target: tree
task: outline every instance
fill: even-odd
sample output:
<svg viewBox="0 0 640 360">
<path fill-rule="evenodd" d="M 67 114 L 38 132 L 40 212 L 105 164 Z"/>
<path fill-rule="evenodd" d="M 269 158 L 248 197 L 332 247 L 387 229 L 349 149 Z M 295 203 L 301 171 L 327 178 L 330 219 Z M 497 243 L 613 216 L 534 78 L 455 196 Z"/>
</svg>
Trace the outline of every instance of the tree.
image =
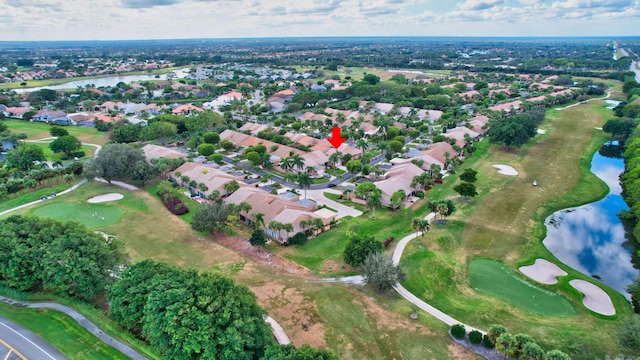
<svg viewBox="0 0 640 360">
<path fill-rule="evenodd" d="M 155 266 L 151 263 L 123 276 L 120 286 L 122 290 L 134 289 L 139 295 L 135 296 L 135 307 L 129 308 L 128 299 L 122 292 L 112 293 L 113 297 L 108 300 L 117 304 L 123 312 L 124 317 L 135 319 L 142 307 L 141 328 L 140 336 L 161 353 L 163 358 L 180 359 L 258 359 L 263 356 L 266 346 L 273 343 L 268 327 L 262 317 L 267 315 L 257 304 L 255 295 L 246 287 L 234 285 L 232 280 L 212 273 L 199 274 L 194 270 L 188 270 L 172 267 Z"/>
<path fill-rule="evenodd" d="M 69 135 L 65 135 L 59 137 L 53 141 L 49 145 L 50 149 L 55 153 L 63 152 L 69 156 L 75 151 L 81 148 L 81 142 L 76 137 Z"/>
<path fill-rule="evenodd" d="M 65 129 L 59 126 L 54 126 L 50 129 L 49 133 L 50 131 L 51 136 L 57 137 L 69 135 L 68 131 Z"/>
<path fill-rule="evenodd" d="M 255 228 L 252 232 L 249 241 L 252 246 L 263 246 L 266 242 L 266 240 L 264 232 L 260 229 Z"/>
<path fill-rule="evenodd" d="M 476 188 L 474 184 L 469 182 L 462 182 L 454 187 L 454 190 L 458 193 L 464 198 L 468 198 L 476 196 L 477 194 Z"/>
<path fill-rule="evenodd" d="M 118 268 L 125 262 L 121 244 L 117 241 L 105 242 L 104 238 L 77 222 L 61 222 L 51 219 L 17 215 L 0 220 L 0 228 L 2 232 L 0 243 L 3 255 L 0 259 L 0 285 L 24 291 L 29 291 L 36 288 L 63 294 L 85 300 L 92 300 L 110 284 L 118 273 Z"/>
<path fill-rule="evenodd" d="M 399 153 L 401 152 L 404 146 L 404 144 L 399 141 L 395 140 L 393 140 L 388 143 L 388 148 L 392 154 Z"/>
<path fill-rule="evenodd" d="M 256 229 L 260 229 L 260 228 L 264 227 L 265 224 L 264 219 L 264 215 L 266 214 L 259 212 L 257 212 L 253 214 L 254 222 Z"/>
<path fill-rule="evenodd" d="M 496 349 L 503 354 L 509 357 L 515 354 L 517 350 L 517 342 L 514 336 L 508 333 L 501 334 L 496 340 Z"/>
<path fill-rule="evenodd" d="M 338 360 L 339 358 L 332 352 L 330 350 L 318 349 L 312 347 L 307 344 L 303 344 L 301 347 L 296 349 L 295 346 L 290 344 L 291 345 L 272 345 L 266 348 L 265 354 L 260 360 Z"/>
<path fill-rule="evenodd" d="M 477 179 L 477 171 L 473 169 L 469 168 L 468 168 L 464 170 L 464 171 L 460 176 L 460 180 L 470 183 L 475 183 Z"/>
<path fill-rule="evenodd" d="M 224 184 L 223 188 L 227 194 L 231 194 L 237 190 L 239 189 L 239 184 L 236 180 L 232 180 L 229 182 Z"/>
<path fill-rule="evenodd" d="M 391 257 L 380 251 L 375 251 L 368 254 L 362 264 L 363 276 L 367 284 L 373 285 L 376 290 L 382 292 L 392 289 L 395 284 L 404 280 L 406 276 L 404 272 L 399 267 L 394 265 Z"/>
<path fill-rule="evenodd" d="M 132 180 L 140 182 L 143 188 L 146 184 L 146 183 L 155 177 L 158 173 L 158 169 L 154 166 L 150 164 L 143 160 L 138 162 L 134 163 L 130 170 L 129 175 Z"/>
<path fill-rule="evenodd" d="M 375 218 L 375 209 L 380 208 L 381 206 L 381 191 L 377 189 L 376 190 L 376 191 L 371 192 L 367 197 L 366 201 L 366 205 L 372 212 L 372 218 Z"/>
<path fill-rule="evenodd" d="M 603 131 L 611 134 L 612 137 L 615 137 L 617 135 L 621 135 L 625 136 L 631 133 L 637 125 L 637 120 L 626 118 L 619 119 L 611 119 L 606 122 L 603 126 Z"/>
<path fill-rule="evenodd" d="M 353 159 L 346 163 L 347 172 L 348 171 L 353 174 L 356 174 L 360 172 L 363 168 L 362 161 Z"/>
<path fill-rule="evenodd" d="M 488 133 L 489 141 L 492 143 L 503 144 L 508 149 L 513 146 L 519 147 L 526 143 L 531 138 L 535 136 L 537 132 L 536 127 L 528 115 L 516 115 L 498 121 L 492 122 Z"/>
<path fill-rule="evenodd" d="M 483 337 L 482 333 L 476 330 L 472 330 L 469 334 L 468 336 L 469 340 L 472 344 L 476 344 L 476 345 L 481 343 L 483 339 Z"/>
<path fill-rule="evenodd" d="M 519 359 L 528 360 L 545 360 L 545 352 L 537 343 L 533 342 L 528 343 L 524 344 L 520 352 Z"/>
<path fill-rule="evenodd" d="M 507 329 L 504 326 L 500 325 L 492 325 L 489 330 L 487 334 L 488 337 L 490 341 L 494 344 L 496 344 L 497 339 L 503 334 L 507 333 Z"/>
<path fill-rule="evenodd" d="M 210 233 L 219 231 L 227 225 L 228 218 L 231 212 L 227 204 L 220 202 L 214 202 L 209 204 L 201 205 L 197 208 L 190 224 L 195 231 L 206 232 Z"/>
<path fill-rule="evenodd" d="M 224 139 L 219 142 L 219 144 L 220 146 L 227 151 L 228 151 L 232 150 L 235 146 L 233 143 L 228 140 Z"/>
<path fill-rule="evenodd" d="M 297 182 L 299 186 L 305 190 L 305 196 L 304 194 L 305 199 L 307 198 L 306 194 L 307 190 L 311 185 L 313 181 L 309 174 L 305 173 L 299 173 L 297 177 Z"/>
<path fill-rule="evenodd" d="M 142 130 L 142 127 L 138 125 L 130 124 L 125 123 L 121 124 L 116 123 L 113 127 L 111 133 L 111 137 L 114 142 L 119 143 L 128 143 L 138 141 L 140 138 L 140 134 Z"/>
<path fill-rule="evenodd" d="M 256 166 L 260 165 L 261 162 L 261 158 L 260 154 L 254 151 L 250 151 L 245 153 L 245 158 L 251 162 L 254 166 Z"/>
<path fill-rule="evenodd" d="M 390 200 L 390 206 L 393 211 L 404 208 L 404 202 L 407 196 L 405 191 L 401 189 L 396 191 L 391 195 Z"/>
<path fill-rule="evenodd" d="M 640 313 L 640 275 L 639 275 L 634 278 L 634 279 L 632 283 L 626 288 L 627 291 L 631 296 L 632 303 L 634 310 L 635 313 Z"/>
<path fill-rule="evenodd" d="M 299 171 L 303 170 L 305 165 L 304 163 L 304 159 L 301 156 L 296 154 L 290 157 L 292 166 L 292 168 L 296 168 Z"/>
<path fill-rule="evenodd" d="M 41 147 L 35 144 L 29 143 L 20 145 L 8 152 L 6 159 L 7 165 L 12 168 L 16 168 L 20 170 L 29 170 L 33 166 L 34 162 L 39 161 L 45 161 L 44 153 Z"/>
<path fill-rule="evenodd" d="M 248 223 L 248 212 L 252 210 L 252 206 L 248 203 L 243 201 L 237 205 L 237 211 L 240 213 L 244 213 L 243 216 Z"/>
<path fill-rule="evenodd" d="M 199 155 L 207 157 L 214 154 L 216 149 L 216 146 L 212 144 L 208 143 L 203 143 L 198 146 L 197 149 Z"/>
<path fill-rule="evenodd" d="M 168 138 L 175 136 L 177 133 L 177 127 L 175 124 L 163 121 L 156 121 L 149 125 L 144 127 L 141 131 L 140 136 L 142 139 L 147 141 L 154 140 L 158 140 L 162 144 L 164 144 Z"/>
<path fill-rule="evenodd" d="M 430 227 L 430 225 L 429 220 L 417 217 L 412 219 L 412 229 L 417 232 L 420 232 L 423 237 L 425 233 L 429 231 Z"/>
<path fill-rule="evenodd" d="M 628 320 L 623 323 L 619 328 L 617 332 L 617 338 L 620 345 L 625 351 L 628 354 L 633 356 L 634 358 L 640 355 L 640 315 L 635 314 Z"/>
<path fill-rule="evenodd" d="M 381 78 L 373 74 L 368 74 L 364 76 L 362 81 L 370 84 L 371 85 L 375 85 L 379 83 Z"/>
<path fill-rule="evenodd" d="M 349 241 L 343 253 L 343 257 L 345 262 L 353 266 L 360 266 L 368 255 L 373 252 L 382 251 L 383 247 L 381 242 L 370 236 L 362 236 L 352 233 L 348 235 Z"/>
<path fill-rule="evenodd" d="M 119 143 L 106 145 L 99 153 L 87 166 L 87 178 L 92 179 L 96 177 L 101 177 L 110 183 L 112 179 L 123 177 L 129 174 L 132 167 L 139 161 L 146 161 L 142 149 L 138 149 L 126 144 L 120 144 Z"/>
<path fill-rule="evenodd" d="M 217 132 L 208 132 L 203 135 L 203 139 L 205 143 L 210 144 L 218 144 L 220 140 L 220 136 L 219 135 Z"/>
<path fill-rule="evenodd" d="M 284 228 L 284 224 L 274 220 L 271 220 L 267 226 L 267 230 L 268 229 L 274 234 L 275 234 L 273 237 L 280 241 L 280 231 Z"/>
</svg>

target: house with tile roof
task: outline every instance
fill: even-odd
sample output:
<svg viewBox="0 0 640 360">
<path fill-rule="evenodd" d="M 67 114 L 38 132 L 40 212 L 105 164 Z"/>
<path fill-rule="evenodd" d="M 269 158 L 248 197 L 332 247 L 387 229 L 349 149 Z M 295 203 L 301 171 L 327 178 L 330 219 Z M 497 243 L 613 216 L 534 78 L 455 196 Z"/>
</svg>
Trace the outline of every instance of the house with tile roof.
<svg viewBox="0 0 640 360">
<path fill-rule="evenodd" d="M 181 158 L 188 159 L 187 155 L 174 149 L 169 148 L 167 147 L 150 144 L 148 144 L 144 146 L 143 145 L 142 149 L 148 162 L 152 159 L 161 158 L 168 158 L 170 159 Z"/>
<path fill-rule="evenodd" d="M 249 185 L 244 182 L 246 176 L 242 173 L 237 174 L 222 171 L 216 168 L 193 162 L 186 162 L 175 170 L 169 173 L 170 180 L 185 188 L 189 189 L 191 193 L 197 193 L 201 198 L 206 198 L 214 191 L 218 191 L 221 197 L 229 195 L 224 188 L 226 184 L 232 181 L 236 180 L 241 187 Z M 202 183 L 207 186 L 207 190 L 203 191 L 198 188 L 191 188 L 189 183 L 183 183 L 182 179 L 185 175 L 189 178 L 189 182 L 194 181 L 198 184 Z M 176 174 L 177 172 L 181 173 L 180 178 Z"/>
<path fill-rule="evenodd" d="M 385 174 L 383 175 L 384 179 L 380 181 L 375 182 L 376 187 L 381 191 L 381 203 L 388 207 L 391 201 L 391 197 L 396 191 L 403 190 L 409 196 L 415 189 L 410 185 L 415 176 L 421 175 L 424 171 L 419 167 L 410 162 L 402 164 L 395 165 Z"/>
<path fill-rule="evenodd" d="M 172 113 L 176 115 L 187 115 L 187 116 L 196 114 L 204 112 L 204 109 L 198 107 L 191 104 L 185 104 L 179 106 L 172 110 Z"/>
</svg>

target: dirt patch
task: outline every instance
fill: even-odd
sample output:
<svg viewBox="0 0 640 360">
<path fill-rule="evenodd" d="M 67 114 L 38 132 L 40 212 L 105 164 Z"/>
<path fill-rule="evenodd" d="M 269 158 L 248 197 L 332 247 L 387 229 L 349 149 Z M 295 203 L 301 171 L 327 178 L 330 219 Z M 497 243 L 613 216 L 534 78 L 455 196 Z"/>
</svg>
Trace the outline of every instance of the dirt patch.
<svg viewBox="0 0 640 360">
<path fill-rule="evenodd" d="M 347 264 L 333 260 L 327 260 L 322 264 L 321 272 L 326 274 L 343 273 L 350 273 L 354 272 L 354 268 L 348 264 Z"/>
<path fill-rule="evenodd" d="M 223 233 L 219 233 L 211 236 L 211 239 L 217 243 L 233 250 L 239 254 L 250 258 L 258 263 L 269 267 L 274 270 L 288 274 L 293 274 L 306 277 L 311 275 L 311 272 L 306 268 L 299 265 L 294 262 L 284 258 L 282 256 L 273 253 L 259 246 L 252 246 L 245 238 L 237 236 L 229 236 Z"/>
<path fill-rule="evenodd" d="M 449 352 L 450 352 L 454 359 L 461 360 L 474 360 L 480 358 L 482 358 L 475 355 L 470 351 L 462 346 L 454 342 L 452 342 L 448 347 Z"/>
<path fill-rule="evenodd" d="M 262 285 L 249 288 L 257 295 L 260 305 L 269 308 L 269 315 L 277 321 L 283 327 L 293 344 L 300 346 L 303 344 L 308 344 L 315 347 L 326 348 L 325 333 L 324 326 L 320 323 L 315 303 L 299 289 L 293 288 L 289 288 L 281 284 L 270 282 Z"/>
<path fill-rule="evenodd" d="M 375 320 L 378 328 L 392 330 L 404 329 L 418 332 L 423 335 L 433 335 L 434 333 L 424 326 L 408 318 L 408 315 L 404 315 L 384 309 L 381 305 L 367 296 L 362 296 L 357 298 L 356 298 L 361 307 L 368 317 Z"/>
</svg>

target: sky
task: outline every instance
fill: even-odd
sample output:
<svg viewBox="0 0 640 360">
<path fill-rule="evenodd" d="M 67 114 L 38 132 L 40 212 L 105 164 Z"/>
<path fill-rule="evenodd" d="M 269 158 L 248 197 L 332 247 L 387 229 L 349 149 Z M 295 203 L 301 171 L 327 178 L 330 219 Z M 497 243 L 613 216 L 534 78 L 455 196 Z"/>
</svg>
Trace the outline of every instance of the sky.
<svg viewBox="0 0 640 360">
<path fill-rule="evenodd" d="M 277 37 L 324 36 L 631 36 L 640 35 L 640 0 L 0 0 L 0 41 L 53 40 L 117 40 L 142 39 Z"/>
</svg>

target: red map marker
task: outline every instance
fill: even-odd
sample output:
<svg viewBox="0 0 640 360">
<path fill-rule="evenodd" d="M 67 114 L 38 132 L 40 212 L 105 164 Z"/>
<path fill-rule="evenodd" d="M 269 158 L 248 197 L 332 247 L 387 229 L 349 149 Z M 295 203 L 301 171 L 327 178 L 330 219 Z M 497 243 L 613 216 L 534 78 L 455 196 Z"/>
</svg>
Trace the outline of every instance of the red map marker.
<svg viewBox="0 0 640 360">
<path fill-rule="evenodd" d="M 342 138 L 341 135 L 341 129 L 337 127 L 333 127 L 332 130 L 332 137 L 327 139 L 336 149 L 342 144 L 346 141 L 346 138 Z"/>
</svg>

